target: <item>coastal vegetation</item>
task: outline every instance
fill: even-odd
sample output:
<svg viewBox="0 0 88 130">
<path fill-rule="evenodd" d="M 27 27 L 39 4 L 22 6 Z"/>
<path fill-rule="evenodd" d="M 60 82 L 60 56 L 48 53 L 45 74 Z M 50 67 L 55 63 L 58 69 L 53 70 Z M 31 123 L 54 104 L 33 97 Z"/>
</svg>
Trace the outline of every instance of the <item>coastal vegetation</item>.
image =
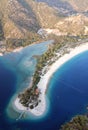
<svg viewBox="0 0 88 130">
<path fill-rule="evenodd" d="M 30 88 L 26 90 L 25 93 L 19 94 L 18 97 L 20 99 L 20 103 L 24 105 L 26 107 L 32 109 L 35 107 L 39 104 L 40 100 L 38 100 L 39 94 L 39 92 L 37 88 L 34 92 L 33 88 Z"/>
<path fill-rule="evenodd" d="M 30 34 L 29 38 L 18 39 L 12 38 L 14 39 L 10 38 L 6 39 L 6 46 L 7 50 L 11 50 L 15 49 L 19 47 L 24 47 L 29 45 L 35 43 L 42 41 L 42 39 L 39 35 L 35 33 L 36 34 Z"/>
<path fill-rule="evenodd" d="M 78 39 L 83 40 L 83 39 L 87 39 L 88 37 L 88 35 L 73 36 L 58 36 L 52 35 L 52 34 L 48 36 L 48 37 L 43 39 L 41 36 L 35 33 L 34 34 L 30 34 L 30 37 L 29 38 L 21 39 L 15 39 L 9 38 L 5 40 L 4 48 L 5 47 L 6 48 L 5 51 L 8 52 L 20 47 L 24 47 L 29 45 L 32 44 L 36 43 L 41 42 L 44 40 L 47 40 L 54 39 L 55 43 L 55 46 L 53 46 L 52 52 L 57 49 L 58 49 L 60 44 L 62 45 L 64 42 L 68 43 L 72 42 L 70 43 L 74 42 L 74 43 L 78 41 Z M 0 35 L 1 40 L 5 38 L 4 37 L 3 30 Z M 2 50 L 1 51 L 2 53 Z"/>
<path fill-rule="evenodd" d="M 24 91 L 19 93 L 18 96 L 19 101 L 22 105 L 28 109 L 33 109 L 38 106 L 42 99 L 39 98 L 42 92 L 37 86 L 41 78 L 45 74 L 46 74 L 49 69 L 49 68 L 54 62 L 65 54 L 71 52 L 69 51 L 84 42 L 88 41 L 88 0 L 83 0 L 85 1 L 79 0 L 0 0 L 0 53 L 4 54 L 12 51 L 17 48 L 22 47 L 28 46 L 28 45 L 36 43 L 36 44 L 47 40 L 54 40 L 53 44 L 48 46 L 48 50 L 43 55 L 39 56 L 33 56 L 36 58 L 37 62 L 36 68 L 34 74 L 33 73 L 32 85 L 30 88 L 26 88 Z M 61 130 L 88 130 L 88 119 L 87 115 L 79 115 L 75 117 L 71 120 L 71 121 L 63 125 L 62 124 Z M 1 118 L 3 118 L 2 121 L 4 121 L 4 120 L 3 116 L 6 114 L 2 114 L 3 112 L 0 113 Z M 8 127 L 10 126 L 11 130 L 15 128 L 12 128 L 12 124 L 17 124 L 12 122 L 11 126 L 9 123 Z M 39 30 L 44 30 L 39 34 L 38 32 Z M 5 126 L 4 123 L 1 122 L 1 125 Z M 13 112 L 12 107 L 10 113 Z M 26 125 L 22 122 L 23 123 L 22 127 Z M 22 53 L 22 58 L 24 58 L 23 54 Z M 2 102 L 6 103 L 4 100 Z M 6 109 L 0 108 L 1 109 L 5 110 Z M 26 129 L 25 127 L 21 129 Z M 5 122 L 6 124 L 6 120 L 5 118 Z M 20 63 L 19 66 L 20 68 Z M 22 68 L 23 70 L 23 65 Z M 1 130 L 3 129 L 2 127 Z"/>
<path fill-rule="evenodd" d="M 69 37 L 63 36 L 65 37 L 60 37 L 60 43 L 59 41 L 58 43 L 59 39 L 56 38 L 55 42 L 53 44 L 49 45 L 47 52 L 46 52 L 41 56 L 39 57 L 38 55 L 37 59 L 37 63 L 35 72 L 33 76 L 32 87 L 19 94 L 18 97 L 20 99 L 20 103 L 24 105 L 22 106 L 28 107 L 26 108 L 30 107 L 30 103 L 32 107 L 31 107 L 32 109 L 36 106 L 38 105 L 40 101 L 39 100 L 39 94 L 42 92 L 38 89 L 37 84 L 39 83 L 41 76 L 43 76 L 47 71 L 50 65 L 53 63 L 59 58 L 63 55 L 67 53 L 69 53 L 69 49 L 73 48 L 80 44 L 81 42 L 80 40 L 79 42 L 79 37 Z M 36 96 L 36 91 L 38 91 L 37 95 Z M 33 105 L 36 104 L 37 104 L 37 105 Z"/>
<path fill-rule="evenodd" d="M 75 1 L 73 2 L 70 0 L 66 3 L 65 3 L 61 0 L 62 1 L 57 1 L 53 2 L 53 0 L 49 1 L 46 2 L 46 0 L 43 2 L 40 0 L 40 2 L 33 0 L 25 0 L 21 1 L 15 0 L 16 1 L 10 0 L 1 0 L 0 3 L 0 19 L 2 22 L 2 28 L 0 26 L 0 32 L 3 30 L 3 33 L 1 33 L 0 34 L 1 38 L 3 34 L 6 41 L 6 50 L 11 50 L 18 47 L 23 45 L 24 46 L 28 45 L 34 42 L 40 42 L 41 40 L 40 36 L 37 34 L 38 30 L 43 29 L 52 29 L 54 30 L 51 35 L 53 34 L 57 34 L 58 37 L 61 36 L 66 33 L 66 36 L 70 36 L 87 35 L 88 33 L 88 19 L 84 13 L 84 12 L 87 13 L 87 4 L 83 4 L 86 6 L 83 6 L 81 2 Z M 83 7 L 81 14 L 77 14 L 76 10 L 77 11 L 80 10 L 79 7 Z M 75 6 L 77 2 L 77 6 L 78 10 L 75 9 Z M 69 15 L 72 11 L 74 14 L 69 16 Z M 63 3 L 66 4 L 66 9 L 63 5 Z M 59 31 L 58 32 L 56 31 L 55 33 L 55 29 Z M 84 3 L 88 3 L 87 2 L 86 0 L 85 1 Z M 21 41 L 23 42 L 19 42 L 19 40 Z M 68 27 L 69 24 L 69 29 Z M 44 39 L 45 41 L 45 36 Z M 22 41 L 24 40 L 25 42 Z M 55 5 L 55 9 L 54 7 Z"/>
<path fill-rule="evenodd" d="M 63 125 L 62 126 L 60 130 L 88 130 L 88 119 L 87 115 L 79 115 L 75 117 L 71 120 L 71 121 Z"/>
<path fill-rule="evenodd" d="M 64 34 L 65 35 L 70 37 L 71 36 L 70 40 L 77 40 L 74 38 L 72 38 L 72 36 L 75 37 L 83 36 L 84 38 L 87 34 L 88 36 L 88 19 L 84 13 L 85 12 L 86 14 L 87 7 L 86 6 L 87 4 L 85 4 L 85 8 L 83 7 L 84 12 L 80 12 L 82 13 L 81 14 L 77 14 L 76 10 L 77 12 L 79 10 L 79 6 L 82 7 L 82 6 L 81 2 L 76 1 L 72 2 L 71 0 L 66 3 L 65 3 L 61 0 L 62 1 L 55 1 L 53 4 L 53 0 L 49 1 L 46 2 L 46 0 L 43 2 L 40 0 L 40 2 L 33 0 L 25 0 L 21 1 L 15 0 L 16 1 L 10 0 L 1 0 L 0 3 L 0 41 L 2 40 L 4 43 L 3 48 L 4 48 L 3 51 L 1 46 L 0 51 L 0 52 L 3 53 L 11 51 L 19 47 L 23 46 L 23 47 L 31 44 L 39 42 L 44 41 L 47 39 L 57 39 L 58 44 L 64 38 L 65 38 Z M 47 30 L 48 28 L 48 31 L 53 30 L 51 34 L 50 32 L 47 36 L 41 35 L 39 35 L 38 32 L 40 29 L 44 29 Z M 75 9 L 75 6 L 77 2 L 77 4 L 78 10 Z M 68 15 L 72 12 L 74 12 L 74 15 Z M 63 6 L 63 2 L 67 7 Z M 54 6 L 57 8 L 53 8 Z M 73 8 L 70 7 L 72 6 Z M 69 29 L 68 27 L 69 24 Z"/>
</svg>

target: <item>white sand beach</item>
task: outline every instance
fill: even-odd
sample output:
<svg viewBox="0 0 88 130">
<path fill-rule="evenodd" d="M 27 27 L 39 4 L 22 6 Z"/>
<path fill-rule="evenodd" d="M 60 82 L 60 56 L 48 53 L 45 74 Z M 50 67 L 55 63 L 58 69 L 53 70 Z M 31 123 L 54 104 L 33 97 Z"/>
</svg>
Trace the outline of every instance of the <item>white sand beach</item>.
<svg viewBox="0 0 88 130">
<path fill-rule="evenodd" d="M 48 71 L 47 72 L 44 76 L 41 76 L 41 78 L 38 84 L 39 85 L 37 85 L 41 92 L 40 97 L 38 97 L 42 100 L 41 101 L 37 107 L 32 110 L 29 109 L 28 111 L 30 111 L 33 115 L 37 116 L 41 116 L 46 110 L 46 107 L 45 94 L 47 87 L 48 84 L 50 79 L 54 72 L 62 66 L 62 65 L 73 57 L 79 54 L 80 53 L 88 50 L 88 43 L 83 43 L 83 44 L 78 46 L 73 49 L 71 48 L 69 53 L 68 53 L 64 55 L 55 62 L 50 66 Z M 19 101 L 18 97 L 15 101 L 15 105 L 17 109 L 22 110 L 26 110 L 25 106 L 24 108 L 19 102 Z"/>
</svg>

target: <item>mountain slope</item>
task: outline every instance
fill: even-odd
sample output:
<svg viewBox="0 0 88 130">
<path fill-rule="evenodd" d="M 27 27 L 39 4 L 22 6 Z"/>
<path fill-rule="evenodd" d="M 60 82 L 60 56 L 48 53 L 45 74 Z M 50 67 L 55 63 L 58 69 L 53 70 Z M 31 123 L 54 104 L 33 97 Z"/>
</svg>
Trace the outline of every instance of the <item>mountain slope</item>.
<svg viewBox="0 0 88 130">
<path fill-rule="evenodd" d="M 67 15 L 81 12 L 85 12 L 88 11 L 88 1 L 87 0 L 81 1 L 83 0 L 34 0 L 38 2 L 43 2 L 48 4 L 50 6 L 54 8 L 59 9 L 57 10 L 61 12 L 61 13 L 66 15 L 67 13 Z"/>
<path fill-rule="evenodd" d="M 43 2 L 47 4 L 51 7 L 53 7 L 53 8 L 58 10 L 61 15 L 65 15 L 68 16 L 70 14 L 76 13 L 76 12 L 73 7 L 68 1 L 68 0 L 67 1 L 61 0 L 35 0 L 38 2 Z"/>
<path fill-rule="evenodd" d="M 36 34 L 36 32 L 40 29 L 38 28 L 45 27 L 51 27 L 49 28 L 53 27 L 54 23 L 55 25 L 59 19 L 58 14 L 58 12 L 54 9 L 53 8 L 48 6 L 47 4 L 41 3 L 36 2 L 32 0 L 28 1 L 30 0 L 6 0 L 8 1 L 3 0 L 2 3 L 2 8 L 1 10 L 3 17 L 1 17 L 1 18 L 3 22 L 3 27 L 4 35 L 6 39 L 11 38 L 19 38 L 17 39 L 21 38 L 30 37 L 30 35 Z M 3 5 L 7 6 L 3 8 Z M 4 4 L 5 3 L 7 4 Z"/>
<path fill-rule="evenodd" d="M 20 38 L 25 37 L 29 35 L 31 34 L 29 33 L 33 33 L 36 32 L 39 27 L 40 29 L 39 24 L 33 11 L 32 10 L 31 6 L 30 6 L 25 2 L 27 1 L 22 0 L 24 1 L 20 0 L 11 0 L 13 1 L 8 1 L 7 10 L 6 14 L 5 12 L 4 15 L 4 19 L 3 17 L 4 25 L 4 33 L 6 38 Z"/>
<path fill-rule="evenodd" d="M 61 35 L 66 34 L 76 35 L 85 34 L 85 35 L 88 33 L 87 28 L 88 22 L 87 18 L 84 13 L 88 14 L 87 13 L 87 8 L 88 10 L 87 3 L 88 3 L 87 0 L 83 0 L 85 1 L 83 2 L 80 0 L 1 0 L 0 3 L 0 20 L 1 18 L 0 25 L 0 34 L 2 38 L 9 39 L 29 39 L 31 40 L 38 36 L 37 31 L 42 28 L 49 29 L 56 29 L 58 30 L 63 34 Z M 69 29 L 68 27 L 69 25 Z M 81 14 L 78 14 L 79 13 Z M 74 15 L 76 16 L 73 16 Z M 66 33 L 63 33 L 64 32 Z"/>
<path fill-rule="evenodd" d="M 73 8 L 77 11 L 80 12 L 84 12 L 88 11 L 88 0 L 66 0 L 64 1 L 68 1 Z"/>
</svg>

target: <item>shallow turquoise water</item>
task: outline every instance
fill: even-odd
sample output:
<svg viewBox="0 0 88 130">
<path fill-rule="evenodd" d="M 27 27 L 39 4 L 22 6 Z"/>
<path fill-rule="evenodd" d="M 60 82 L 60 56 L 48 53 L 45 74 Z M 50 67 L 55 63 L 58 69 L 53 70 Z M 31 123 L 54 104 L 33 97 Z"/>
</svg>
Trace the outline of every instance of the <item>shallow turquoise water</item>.
<svg viewBox="0 0 88 130">
<path fill-rule="evenodd" d="M 30 79 L 35 70 L 36 60 L 36 59 L 32 56 L 37 54 L 40 55 L 46 51 L 47 47 L 44 42 L 41 46 L 41 44 L 37 44 L 35 49 L 35 45 L 28 48 L 30 49 L 26 48 L 22 52 L 18 53 L 12 53 L 3 57 L 0 58 L 0 86 L 1 90 L 0 97 L 0 104 L 1 102 L 0 109 L 0 130 L 51 130 L 56 130 L 60 128 L 61 124 L 71 119 L 74 115 L 79 114 L 85 113 L 87 112 L 86 108 L 88 104 L 88 70 L 88 51 L 82 53 L 76 56 L 66 63 L 54 73 L 49 83 L 48 88 L 46 95 L 49 101 L 50 106 L 48 108 L 47 106 L 48 112 L 45 114 L 40 118 L 34 118 L 33 115 L 29 114 L 29 118 L 30 119 L 24 120 L 28 116 L 26 115 L 23 120 L 16 121 L 15 119 L 20 115 L 13 109 L 12 104 L 13 102 L 15 97 L 16 97 L 18 92 L 21 91 L 27 87 L 30 83 Z M 10 116 L 11 118 L 8 117 Z"/>
</svg>

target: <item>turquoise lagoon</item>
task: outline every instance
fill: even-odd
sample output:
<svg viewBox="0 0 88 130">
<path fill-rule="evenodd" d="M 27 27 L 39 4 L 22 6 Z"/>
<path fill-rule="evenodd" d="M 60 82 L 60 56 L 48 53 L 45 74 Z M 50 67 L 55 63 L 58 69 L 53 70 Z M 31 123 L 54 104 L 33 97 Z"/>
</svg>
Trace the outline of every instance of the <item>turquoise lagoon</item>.
<svg viewBox="0 0 88 130">
<path fill-rule="evenodd" d="M 37 44 L 27 47 L 21 51 L 20 52 L 12 53 L 5 55 L 2 57 L 0 57 L 0 89 L 1 87 L 0 96 L 0 130 L 52 130 L 58 130 L 62 124 L 71 119 L 74 115 L 87 113 L 87 109 L 86 108 L 88 105 L 88 51 L 86 51 L 76 56 L 67 62 L 62 66 L 55 72 L 50 80 L 47 91 L 46 96 L 49 102 L 46 102 L 47 106 L 47 112 L 43 114 L 40 118 L 34 117 L 30 112 L 28 116 L 27 112 L 22 120 L 16 120 L 16 119 L 19 115 L 19 113 L 15 107 L 13 103 L 14 100 L 19 92 L 22 91 L 29 86 L 31 79 L 32 76 L 35 70 L 36 62 L 36 58 L 33 57 L 36 55 L 40 55 L 46 51 L 47 49 L 47 45 L 51 43 L 53 41 L 49 41 L 41 44 Z"/>
</svg>

